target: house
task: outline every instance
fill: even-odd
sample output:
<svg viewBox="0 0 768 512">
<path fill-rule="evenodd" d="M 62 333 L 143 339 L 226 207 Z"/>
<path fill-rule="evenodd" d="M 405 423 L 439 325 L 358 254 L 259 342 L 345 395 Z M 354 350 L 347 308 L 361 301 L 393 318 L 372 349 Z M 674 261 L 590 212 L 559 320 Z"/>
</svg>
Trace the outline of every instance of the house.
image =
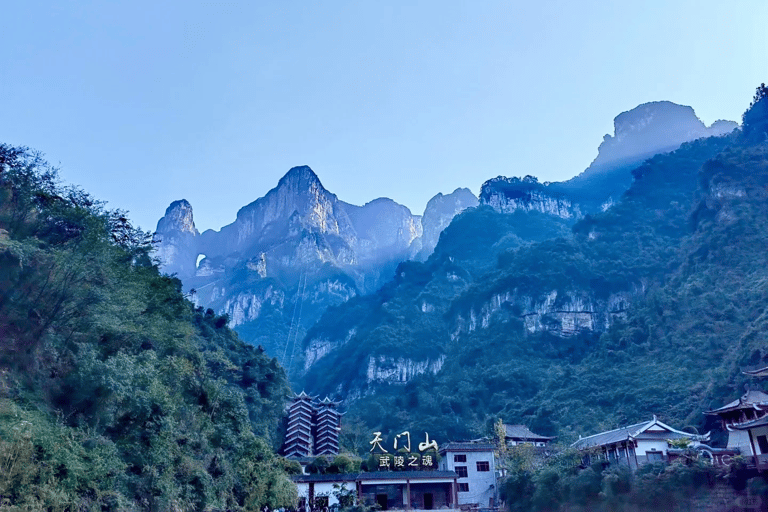
<svg viewBox="0 0 768 512">
<path fill-rule="evenodd" d="M 525 425 L 510 425 L 504 424 L 505 436 L 505 440 L 508 446 L 514 446 L 522 444 L 531 444 L 538 447 L 543 447 L 555 437 L 548 437 L 539 435 L 534 433 Z"/>
<path fill-rule="evenodd" d="M 454 471 L 432 470 L 430 471 L 391 471 L 364 473 L 355 473 L 331 475 L 326 474 L 296 475 L 292 478 L 298 489 L 300 509 L 307 505 L 314 510 L 339 504 L 339 497 L 345 494 L 356 495 L 359 503 L 378 506 L 380 510 L 433 510 L 437 509 L 458 510 L 457 489 L 457 475 Z"/>
<path fill-rule="evenodd" d="M 458 505 L 493 508 L 498 501 L 496 478 L 496 465 L 493 444 L 481 442 L 451 442 L 442 446 L 439 452 L 441 458 L 439 466 L 441 470 L 457 473 Z"/>
<path fill-rule="evenodd" d="M 758 390 L 748 390 L 741 397 L 717 409 L 705 412 L 708 415 L 715 415 L 719 417 L 723 427 L 728 433 L 728 441 L 727 448 L 732 449 L 738 449 L 742 455 L 750 456 L 755 466 L 759 469 L 768 469 L 768 394 Z M 750 375 L 761 376 L 766 369 L 754 370 Z"/>
<path fill-rule="evenodd" d="M 670 446 L 668 441 L 686 438 L 692 441 L 694 447 L 709 440 L 709 434 L 700 435 L 683 432 L 661 422 L 655 416 L 650 420 L 581 438 L 571 446 L 585 453 L 585 462 L 590 462 L 599 459 L 617 462 L 628 465 L 632 470 L 645 463 L 668 460 Z"/>
</svg>

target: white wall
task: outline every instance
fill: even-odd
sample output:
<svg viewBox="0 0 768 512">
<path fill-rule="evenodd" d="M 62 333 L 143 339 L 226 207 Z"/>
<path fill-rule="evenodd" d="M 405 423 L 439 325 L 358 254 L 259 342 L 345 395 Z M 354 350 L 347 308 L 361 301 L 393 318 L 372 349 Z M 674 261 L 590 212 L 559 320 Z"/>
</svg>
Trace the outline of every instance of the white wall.
<svg viewBox="0 0 768 512">
<path fill-rule="evenodd" d="M 457 483 L 467 483 L 469 487 L 469 492 L 458 492 L 458 505 L 477 503 L 482 507 L 488 507 L 492 497 L 497 504 L 495 459 L 493 451 L 475 452 L 450 451 L 446 452 L 440 463 L 440 469 L 444 470 L 455 471 L 456 466 L 467 466 L 467 478 L 457 478 Z M 488 461 L 489 467 L 489 472 L 477 472 L 477 461 Z M 454 462 L 454 455 L 466 455 L 466 462 Z"/>
</svg>

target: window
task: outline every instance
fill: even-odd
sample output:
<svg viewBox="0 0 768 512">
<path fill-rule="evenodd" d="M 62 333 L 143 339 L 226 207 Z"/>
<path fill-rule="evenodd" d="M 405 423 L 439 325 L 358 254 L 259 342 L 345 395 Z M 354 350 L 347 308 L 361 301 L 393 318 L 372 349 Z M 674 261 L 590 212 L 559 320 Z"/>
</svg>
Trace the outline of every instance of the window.
<svg viewBox="0 0 768 512">
<path fill-rule="evenodd" d="M 466 461 L 466 454 L 457 454 L 455 455 L 454 456 L 454 462 L 460 462 L 465 463 Z"/>
<path fill-rule="evenodd" d="M 458 492 L 469 492 L 469 484 L 467 483 L 458 483 Z"/>
<path fill-rule="evenodd" d="M 455 469 L 456 473 L 457 473 L 459 478 L 466 478 L 468 475 L 467 466 L 456 466 Z"/>
<path fill-rule="evenodd" d="M 490 471 L 489 462 L 487 461 L 477 461 L 477 471 L 480 472 L 486 472 Z"/>
<path fill-rule="evenodd" d="M 759 435 L 761 436 L 756 436 L 756 438 L 761 454 L 765 454 L 768 453 L 768 437 L 765 435 Z"/>
<path fill-rule="evenodd" d="M 655 462 L 662 461 L 663 459 L 663 453 L 659 451 L 646 451 L 647 461 L 650 462 Z"/>
</svg>

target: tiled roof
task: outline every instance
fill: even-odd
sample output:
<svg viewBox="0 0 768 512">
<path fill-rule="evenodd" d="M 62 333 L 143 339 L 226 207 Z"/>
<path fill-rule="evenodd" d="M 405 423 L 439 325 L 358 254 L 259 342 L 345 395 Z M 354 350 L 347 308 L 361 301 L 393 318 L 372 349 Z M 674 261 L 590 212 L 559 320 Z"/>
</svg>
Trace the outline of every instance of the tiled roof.
<svg viewBox="0 0 768 512">
<path fill-rule="evenodd" d="M 439 478 L 450 479 L 457 478 L 458 474 L 453 471 L 401 471 L 349 473 L 343 474 L 323 474 L 295 475 L 291 477 L 294 482 L 345 482 L 364 481 L 387 480 L 398 479 L 407 480 L 432 479 Z"/>
<path fill-rule="evenodd" d="M 505 434 L 507 438 L 544 441 L 553 439 L 555 438 L 543 436 L 533 433 L 526 425 L 505 425 Z"/>
<path fill-rule="evenodd" d="M 396 471 L 380 472 L 360 473 L 357 477 L 361 480 L 374 480 L 397 479 L 408 479 L 412 480 L 419 479 L 446 478 L 453 478 L 458 477 L 457 473 L 453 471 L 442 471 L 436 470 L 434 471 Z"/>
<path fill-rule="evenodd" d="M 758 390 L 751 390 L 748 391 L 738 399 L 731 402 L 717 409 L 705 412 L 705 414 L 713 415 L 743 408 L 749 408 L 755 405 L 763 404 L 764 405 L 768 405 L 768 394 Z"/>
<path fill-rule="evenodd" d="M 610 445 L 631 439 L 643 439 L 650 440 L 675 439 L 685 437 L 699 441 L 705 441 L 709 439 L 709 433 L 702 435 L 683 432 L 673 428 L 657 420 L 655 416 L 652 420 L 627 426 L 586 437 L 581 438 L 571 446 L 577 449 L 585 449 L 593 447 Z M 649 431 L 650 427 L 654 426 L 666 430 L 662 432 Z"/>
<path fill-rule="evenodd" d="M 580 439 L 575 443 L 572 446 L 578 449 L 584 449 L 596 446 L 608 445 L 627 440 L 634 434 L 649 422 L 644 422 L 627 426 L 586 437 Z"/>
<path fill-rule="evenodd" d="M 450 442 L 441 446 L 439 452 L 442 453 L 450 451 L 461 451 L 465 452 L 480 451 L 493 451 L 495 447 L 491 443 L 457 442 Z"/>
<path fill-rule="evenodd" d="M 756 377 L 764 377 L 768 376 L 768 367 L 764 367 L 758 369 L 752 370 L 748 370 L 743 372 L 744 374 Z"/>
<path fill-rule="evenodd" d="M 757 427 L 762 426 L 768 425 L 768 414 L 756 420 L 739 424 L 732 425 L 729 427 L 738 430 L 746 430 Z"/>
</svg>

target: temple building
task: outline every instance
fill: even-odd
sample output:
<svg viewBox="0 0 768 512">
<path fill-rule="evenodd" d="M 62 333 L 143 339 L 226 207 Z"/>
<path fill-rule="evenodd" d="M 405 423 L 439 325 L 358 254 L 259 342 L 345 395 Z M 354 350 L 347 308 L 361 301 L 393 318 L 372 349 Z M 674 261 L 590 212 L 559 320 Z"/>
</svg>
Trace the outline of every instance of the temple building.
<svg viewBox="0 0 768 512">
<path fill-rule="evenodd" d="M 768 394 L 757 390 L 748 390 L 743 396 L 719 408 L 704 413 L 708 415 L 715 415 L 719 417 L 723 427 L 728 433 L 727 448 L 739 448 L 742 454 L 749 455 L 768 453 L 768 440 L 765 440 L 765 433 L 761 431 L 759 427 L 768 425 L 768 421 L 760 421 L 763 419 L 768 420 Z M 754 443 L 758 443 L 757 448 L 765 448 L 757 451 L 753 448 Z"/>
<path fill-rule="evenodd" d="M 283 453 L 286 457 L 300 459 L 321 455 L 337 455 L 339 451 L 339 434 L 341 414 L 338 409 L 339 402 L 334 402 L 326 397 L 323 401 L 315 402 L 316 398 L 303 392 L 295 395 L 288 409 L 288 423 Z"/>
<path fill-rule="evenodd" d="M 661 422 L 655 416 L 651 420 L 581 438 L 571 446 L 585 453 L 585 463 L 590 463 L 596 460 L 605 460 L 628 465 L 631 469 L 635 469 L 639 466 L 646 463 L 668 460 L 670 445 L 668 441 L 685 438 L 689 439 L 694 447 L 709 440 L 709 433 L 700 435 L 684 432 L 676 429 Z"/>
<path fill-rule="evenodd" d="M 539 447 L 543 447 L 555 437 L 542 436 L 534 433 L 525 425 L 510 425 L 504 424 L 505 436 L 505 440 L 508 446 L 514 446 L 522 444 L 529 444 Z"/>
</svg>

